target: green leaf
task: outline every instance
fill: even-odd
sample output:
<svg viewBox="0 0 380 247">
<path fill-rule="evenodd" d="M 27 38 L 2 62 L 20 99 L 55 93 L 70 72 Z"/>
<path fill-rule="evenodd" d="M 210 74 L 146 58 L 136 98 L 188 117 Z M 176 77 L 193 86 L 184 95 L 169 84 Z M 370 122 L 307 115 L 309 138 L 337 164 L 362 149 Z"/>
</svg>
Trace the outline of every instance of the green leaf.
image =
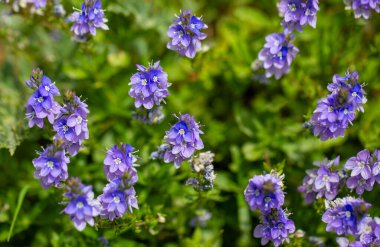
<svg viewBox="0 0 380 247">
<path fill-rule="evenodd" d="M 10 229 L 8 233 L 7 241 L 9 242 L 12 235 L 15 224 L 20 210 L 25 196 L 29 188 L 29 185 L 25 185 L 27 186 L 24 186 L 19 195 L 18 198 L 16 209 L 13 218 Z"/>
</svg>

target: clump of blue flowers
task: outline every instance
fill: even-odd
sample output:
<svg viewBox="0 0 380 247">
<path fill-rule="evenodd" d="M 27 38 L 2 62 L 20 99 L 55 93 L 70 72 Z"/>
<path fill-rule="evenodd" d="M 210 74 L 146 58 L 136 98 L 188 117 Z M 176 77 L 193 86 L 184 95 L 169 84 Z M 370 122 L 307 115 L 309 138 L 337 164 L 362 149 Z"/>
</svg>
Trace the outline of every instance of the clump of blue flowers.
<svg viewBox="0 0 380 247">
<path fill-rule="evenodd" d="M 87 34 L 91 34 L 92 36 L 96 36 L 96 29 L 99 28 L 104 30 L 108 30 L 109 28 L 106 23 L 108 20 L 105 18 L 104 11 L 102 8 L 102 4 L 100 0 L 84 0 L 81 7 L 81 10 L 78 10 L 70 15 L 69 19 L 73 24 L 70 31 L 73 31 L 78 41 L 79 40 L 85 40 Z"/>
<path fill-rule="evenodd" d="M 186 182 L 186 185 L 190 185 L 197 191 L 208 191 L 212 189 L 214 185 L 213 184 L 216 177 L 214 171 L 214 167 L 212 163 L 215 155 L 211 151 L 207 151 L 194 156 L 190 160 L 190 167 L 193 172 L 197 174 L 196 177 L 189 178 Z"/>
<path fill-rule="evenodd" d="M 87 186 L 81 183 L 81 181 L 77 178 L 71 178 L 67 183 L 65 190 L 67 191 L 62 195 L 67 199 L 64 203 L 68 204 L 63 211 L 63 212 L 69 216 L 75 227 L 78 231 L 82 231 L 87 225 L 94 226 L 94 217 L 98 216 L 100 212 L 100 205 L 98 200 L 94 199 L 94 194 L 92 190 L 92 186 Z"/>
<path fill-rule="evenodd" d="M 29 121 L 29 128 L 31 128 L 35 125 L 40 128 L 44 128 L 44 119 L 47 118 L 50 124 L 54 123 L 56 116 L 60 111 L 61 107 L 55 99 L 55 96 L 60 96 L 60 93 L 54 82 L 48 77 L 44 75 L 42 70 L 38 69 L 34 69 L 31 74 L 30 79 L 26 81 L 28 87 L 36 90 L 30 97 L 27 102 L 26 106 L 26 116 Z"/>
<path fill-rule="evenodd" d="M 332 83 L 328 85 L 327 89 L 332 93 L 326 97 L 321 99 L 318 103 L 317 107 L 314 112 L 308 125 L 316 137 L 319 136 L 322 141 L 324 141 L 332 138 L 334 139 L 340 136 L 344 136 L 345 131 L 356 117 L 356 112 L 359 111 L 364 112 L 363 104 L 365 104 L 367 100 L 365 96 L 364 85 L 359 83 L 358 80 L 359 76 L 357 72 L 348 73 L 348 71 L 345 76 L 334 75 Z"/>
<path fill-rule="evenodd" d="M 205 39 L 207 36 L 206 34 L 201 32 L 202 29 L 206 29 L 208 26 L 201 20 L 203 19 L 191 14 L 190 10 L 184 10 L 186 11 L 181 11 L 179 16 L 172 21 L 176 24 L 172 24 L 166 34 L 172 39 L 166 44 L 168 49 L 177 51 L 180 55 L 185 56 L 189 58 L 194 58 L 197 51 L 201 49 L 201 40 Z"/>
<path fill-rule="evenodd" d="M 344 0 L 345 5 L 346 3 L 347 9 L 353 9 L 355 18 L 360 18 L 369 19 L 373 13 L 374 12 L 380 13 L 380 1 L 378 0 Z"/>
<path fill-rule="evenodd" d="M 53 125 L 53 128 L 56 133 L 54 137 L 54 141 L 58 143 L 66 149 L 71 156 L 73 156 L 77 154 L 84 140 L 89 138 L 89 131 L 87 125 L 87 116 L 89 112 L 87 104 L 82 101 L 75 93 L 71 91 L 67 91 L 64 96 L 64 105 L 60 109 L 59 115 L 57 116 L 56 120 Z"/>
<path fill-rule="evenodd" d="M 151 64 L 147 67 L 141 65 L 137 65 L 138 72 L 133 75 L 129 84 L 132 86 L 129 92 L 130 96 L 135 99 L 135 108 L 144 108 L 150 110 L 155 106 L 159 106 L 163 102 L 165 102 L 165 98 L 169 95 L 168 88 L 171 84 L 168 82 L 168 78 L 167 73 L 163 71 L 162 67 L 160 65 L 160 61 Z"/>
<path fill-rule="evenodd" d="M 298 187 L 298 191 L 304 194 L 305 202 L 310 203 L 319 198 L 325 198 L 328 200 L 332 200 L 336 197 L 339 192 L 342 180 L 342 176 L 338 169 L 339 161 L 340 159 L 338 155 L 334 160 L 325 160 L 321 162 L 317 162 L 313 163 L 320 168 L 311 169 L 306 171 L 307 175 L 304 177 L 302 185 Z"/>
<path fill-rule="evenodd" d="M 168 146 L 163 158 L 165 163 L 169 163 L 173 162 L 175 167 L 178 168 L 181 166 L 182 162 L 189 159 L 193 155 L 195 150 L 201 150 L 204 146 L 199 134 L 204 134 L 200 129 L 200 124 L 194 121 L 194 117 L 188 114 L 184 114 L 177 117 L 179 121 L 167 131 L 165 136 L 164 141 Z"/>
<path fill-rule="evenodd" d="M 68 167 L 69 159 L 66 155 L 65 151 L 58 148 L 53 145 L 49 145 L 42 151 L 44 152 L 39 153 L 39 157 L 33 160 L 32 162 L 36 170 L 34 174 L 34 178 L 40 179 L 40 182 L 43 188 L 47 189 L 51 186 L 59 187 L 68 177 Z"/>
<path fill-rule="evenodd" d="M 339 198 L 332 201 L 326 201 L 327 207 L 326 211 L 322 217 L 322 221 L 327 224 L 326 229 L 328 231 L 336 232 L 336 234 L 346 236 L 350 234 L 356 236 L 358 233 L 358 225 L 361 220 L 367 216 L 368 209 L 372 206 L 368 203 L 361 199 L 350 197 L 346 197 L 344 198 Z"/>
<path fill-rule="evenodd" d="M 265 74 L 267 78 L 274 76 L 278 80 L 282 75 L 287 74 L 290 70 L 290 66 L 292 62 L 299 50 L 291 43 L 292 35 L 287 37 L 282 33 L 274 33 L 266 36 L 266 42 L 262 50 L 258 53 L 258 58 L 262 65 L 265 70 Z"/>
<path fill-rule="evenodd" d="M 289 240 L 289 234 L 294 233 L 295 231 L 295 226 L 292 220 L 288 219 L 288 214 L 282 208 L 285 197 L 283 190 L 283 182 L 284 176 L 274 171 L 269 174 L 261 175 L 255 175 L 251 180 L 250 178 L 249 183 L 244 192 L 244 196 L 246 201 L 252 210 L 259 210 L 261 214 L 260 219 L 260 224 L 256 226 L 253 233 L 255 238 L 261 238 L 261 244 L 265 245 L 271 240 L 276 247 Z"/>
<path fill-rule="evenodd" d="M 317 17 L 316 15 L 319 9 L 319 4 L 318 0 L 281 0 L 278 6 L 279 11 L 280 15 L 284 18 L 281 23 L 284 28 L 284 33 L 288 34 L 295 30 L 298 31 L 302 31 L 304 26 L 309 25 L 315 28 L 316 26 Z"/>
</svg>

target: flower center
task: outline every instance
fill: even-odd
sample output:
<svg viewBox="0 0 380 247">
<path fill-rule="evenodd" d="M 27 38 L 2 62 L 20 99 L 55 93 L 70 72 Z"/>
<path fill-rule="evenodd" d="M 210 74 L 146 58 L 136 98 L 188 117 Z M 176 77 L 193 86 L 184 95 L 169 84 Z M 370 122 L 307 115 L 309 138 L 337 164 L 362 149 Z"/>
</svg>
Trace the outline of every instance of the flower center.
<svg viewBox="0 0 380 247">
<path fill-rule="evenodd" d="M 267 197 L 263 200 L 267 203 L 269 203 L 271 200 L 271 198 L 269 197 Z"/>
<path fill-rule="evenodd" d="M 83 207 L 84 206 L 82 202 L 78 202 L 76 205 L 77 208 L 79 209 Z"/>
<path fill-rule="evenodd" d="M 358 165 L 360 168 L 364 168 L 365 165 L 364 162 L 363 163 L 362 161 L 358 163 Z"/>
<path fill-rule="evenodd" d="M 307 9 L 305 13 L 307 16 L 310 15 L 311 12 L 310 9 Z"/>
<path fill-rule="evenodd" d="M 289 9 L 293 12 L 296 11 L 296 5 L 294 4 L 290 4 L 288 5 Z"/>
<path fill-rule="evenodd" d="M 68 126 L 66 125 L 63 126 L 63 131 L 66 132 L 68 131 Z"/>
<path fill-rule="evenodd" d="M 81 124 L 83 119 L 81 118 L 83 117 L 79 116 L 76 118 L 76 122 L 79 124 Z"/>
<path fill-rule="evenodd" d="M 348 110 L 346 108 L 344 111 L 345 116 L 346 115 L 348 114 Z"/>
<path fill-rule="evenodd" d="M 277 40 L 276 39 L 274 43 L 277 47 L 279 45 L 279 41 Z"/>
<path fill-rule="evenodd" d="M 37 99 L 39 103 L 43 102 L 43 97 L 40 97 Z"/>
<path fill-rule="evenodd" d="M 323 180 L 327 182 L 329 179 L 329 177 L 326 173 L 323 177 Z"/>
<path fill-rule="evenodd" d="M 367 234 L 372 232 L 372 229 L 368 224 L 365 228 L 365 233 L 367 233 Z"/>
<path fill-rule="evenodd" d="M 179 132 L 180 135 L 182 135 L 186 132 L 185 131 L 184 129 L 180 129 Z"/>
<path fill-rule="evenodd" d="M 183 36 L 183 33 L 181 29 L 179 32 L 178 30 L 178 34 L 180 38 Z"/>
<path fill-rule="evenodd" d="M 328 112 L 333 112 L 333 107 L 331 106 L 328 107 Z"/>
<path fill-rule="evenodd" d="M 190 25 L 193 30 L 195 27 L 195 26 L 196 25 L 192 24 Z"/>
<path fill-rule="evenodd" d="M 113 199 L 114 202 L 116 203 L 120 203 L 120 199 L 119 196 L 115 196 Z"/>
<path fill-rule="evenodd" d="M 254 190 L 254 192 L 255 196 L 259 196 L 260 195 L 260 191 L 258 189 Z"/>
<path fill-rule="evenodd" d="M 358 96 L 357 95 L 357 92 L 353 92 L 352 95 L 354 97 Z"/>
<path fill-rule="evenodd" d="M 118 165 L 121 163 L 121 159 L 120 158 L 116 158 L 115 160 L 114 158 L 114 162 L 117 166 Z"/>
<path fill-rule="evenodd" d="M 158 80 L 157 76 L 154 76 L 153 79 L 154 82 L 157 82 Z"/>
<path fill-rule="evenodd" d="M 345 214 L 346 217 L 349 218 L 351 217 L 351 212 L 350 211 L 346 211 Z"/>
<path fill-rule="evenodd" d="M 46 161 L 46 165 L 50 168 L 53 168 L 54 163 L 52 161 L 48 161 L 47 163 Z"/>
<path fill-rule="evenodd" d="M 50 87 L 48 86 L 46 86 L 44 87 L 46 91 L 50 91 Z"/>
<path fill-rule="evenodd" d="M 98 9 L 94 9 L 94 14 L 97 14 L 99 12 Z"/>
<path fill-rule="evenodd" d="M 145 79 L 144 78 L 141 82 L 143 86 L 147 85 L 147 80 Z"/>
</svg>

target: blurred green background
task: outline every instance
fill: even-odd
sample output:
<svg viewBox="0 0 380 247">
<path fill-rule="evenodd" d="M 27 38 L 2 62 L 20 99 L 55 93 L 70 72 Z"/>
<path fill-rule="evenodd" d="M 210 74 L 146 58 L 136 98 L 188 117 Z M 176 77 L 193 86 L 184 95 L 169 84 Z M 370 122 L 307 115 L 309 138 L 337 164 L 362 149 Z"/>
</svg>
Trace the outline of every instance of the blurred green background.
<svg viewBox="0 0 380 247">
<path fill-rule="evenodd" d="M 0 4 L 0 246 L 104 246 L 98 238 L 105 237 L 111 246 L 260 246 L 260 241 L 251 235 L 258 222 L 258 213 L 250 211 L 243 197 L 243 192 L 251 176 L 283 165 L 286 189 L 286 206 L 297 228 L 305 231 L 305 237 L 316 236 L 324 238 L 327 246 L 335 246 L 335 234 L 325 233 L 325 224 L 320 220 L 321 210 L 320 205 L 306 205 L 297 190 L 307 169 L 311 168 L 313 161 L 340 156 L 343 163 L 362 149 L 380 148 L 380 31 L 380 16 L 376 14 L 368 21 L 354 19 L 353 14 L 345 10 L 343 0 L 321 1 L 316 30 L 307 26 L 302 33 L 296 33 L 294 43 L 300 50 L 288 75 L 277 81 L 273 80 L 266 84 L 259 82 L 251 67 L 268 34 L 282 31 L 275 0 L 214 0 L 210 1 L 116 0 L 103 2 L 110 31 L 98 31 L 94 38 L 85 43 L 76 43 L 71 40 L 70 25 L 53 14 L 52 4 L 48 5 L 44 15 L 33 15 L 26 9 L 10 15 L 10 6 Z M 96 229 L 88 227 L 81 233 L 76 231 L 68 217 L 62 213 L 61 191 L 55 189 L 45 190 L 33 176 L 34 168 L 31 162 L 38 155 L 34 152 L 52 141 L 53 131 L 35 128 L 28 130 L 23 106 L 32 92 L 24 83 L 34 67 L 40 67 L 46 75 L 53 79 L 62 92 L 67 89 L 73 89 L 87 101 L 90 110 L 89 119 L 90 139 L 85 142 L 85 148 L 70 161 L 69 170 L 70 176 L 78 176 L 86 184 L 93 184 L 95 193 L 100 194 L 106 182 L 103 172 L 103 161 L 107 148 L 116 143 L 129 143 L 139 150 L 139 181 L 136 186 L 140 209 L 113 224 L 101 225 Z M 203 125 L 205 149 L 215 152 L 215 170 L 217 177 L 214 190 L 200 195 L 183 184 L 192 173 L 186 162 L 176 171 L 172 165 L 151 160 L 150 155 L 161 143 L 165 132 L 176 119 L 171 114 L 191 113 Z M 335 73 L 343 74 L 347 69 L 359 71 L 360 82 L 365 82 L 368 100 L 364 114 L 359 114 L 344 138 L 322 142 L 302 127 L 316 106 L 317 100 L 327 94 L 326 87 Z M 166 117 L 161 124 L 149 126 L 132 119 L 133 101 L 128 94 L 130 77 L 136 70 L 135 63 L 146 65 L 159 59 L 172 84 L 164 110 Z M 166 49 L 168 25 L 180 9 L 189 9 L 208 24 L 207 39 L 203 42 L 204 52 L 199 52 L 193 61 Z M 380 189 L 378 185 L 373 191 L 364 193 L 365 200 L 372 203 L 371 216 L 380 216 L 380 206 L 376 201 Z M 20 193 L 28 187 L 9 243 L 7 237 Z M 202 215 L 206 210 L 213 215 L 204 227 L 192 227 L 189 223 L 192 218 Z M 71 14 L 73 6 L 80 8 L 81 0 L 64 1 L 65 10 Z M 292 239 L 291 246 L 311 246 L 307 239 Z"/>
</svg>

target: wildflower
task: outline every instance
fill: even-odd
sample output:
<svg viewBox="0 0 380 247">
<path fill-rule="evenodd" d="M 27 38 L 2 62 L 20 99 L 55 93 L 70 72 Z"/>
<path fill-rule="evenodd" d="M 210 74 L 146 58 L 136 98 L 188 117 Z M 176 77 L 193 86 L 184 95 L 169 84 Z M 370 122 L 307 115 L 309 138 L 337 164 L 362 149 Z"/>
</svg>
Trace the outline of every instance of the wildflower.
<svg viewBox="0 0 380 247">
<path fill-rule="evenodd" d="M 195 150 L 201 150 L 204 146 L 200 136 L 203 132 L 199 129 L 200 125 L 194 121 L 194 117 L 187 114 L 180 115 L 178 118 L 179 121 L 166 133 L 166 135 L 163 141 L 171 147 L 165 152 L 164 157 L 164 162 L 168 163 L 173 162 L 175 167 L 179 168 L 182 162 L 189 159 L 193 154 Z"/>
<path fill-rule="evenodd" d="M 134 208 L 138 209 L 138 206 L 136 197 L 136 193 L 133 187 L 126 188 L 126 184 L 121 177 L 111 181 L 110 181 L 103 190 L 103 194 L 102 194 L 97 198 L 100 202 L 101 206 L 101 216 L 105 217 L 112 221 L 116 218 L 120 218 L 128 211 L 132 214 Z"/>
<path fill-rule="evenodd" d="M 332 161 L 326 160 L 322 162 L 315 163 L 319 166 L 313 187 L 314 190 L 317 194 L 316 198 L 324 197 L 329 200 L 333 200 L 339 192 L 338 187 L 339 189 L 340 177 L 338 172 L 336 169 L 339 163 L 339 156 Z"/>
<path fill-rule="evenodd" d="M 168 81 L 167 77 L 167 73 L 163 71 L 159 61 L 149 65 L 147 68 L 141 65 L 137 65 L 138 70 L 139 72 L 133 75 L 129 84 L 132 86 L 128 94 L 135 99 L 135 107 L 138 108 L 144 107 L 146 109 L 152 109 L 154 105 L 160 106 L 161 102 L 165 102 L 165 98 L 169 95 L 168 88 L 171 85 Z"/>
<path fill-rule="evenodd" d="M 344 136 L 345 131 L 355 118 L 356 116 L 356 111 L 364 111 L 363 105 L 367 100 L 365 96 L 365 92 L 362 85 L 358 83 L 358 75 L 356 71 L 352 73 L 347 73 L 345 77 L 341 77 L 338 75 L 334 75 L 333 79 L 333 83 L 329 84 L 327 88 L 332 93 L 326 97 L 320 100 L 311 118 L 309 125 L 315 136 L 319 136 L 322 141 L 332 138 L 336 138 L 339 136 Z"/>
<path fill-rule="evenodd" d="M 369 19 L 373 13 L 374 12 L 380 13 L 380 1 L 376 0 L 344 0 L 345 5 L 346 3 L 347 9 L 353 9 L 355 18 L 360 18 Z"/>
<path fill-rule="evenodd" d="M 65 151 L 57 149 L 57 147 L 51 145 L 42 150 L 44 152 L 39 153 L 39 157 L 32 160 L 33 164 L 36 169 L 35 174 L 34 172 L 34 177 L 40 180 L 41 185 L 46 189 L 53 185 L 53 186 L 57 187 L 64 181 L 68 178 L 68 171 L 67 166 L 69 162 L 69 158 L 66 155 Z"/>
<path fill-rule="evenodd" d="M 266 36 L 266 43 L 263 48 L 258 55 L 258 59 L 263 62 L 263 66 L 266 71 L 266 77 L 268 78 L 274 75 L 276 79 L 279 79 L 282 75 L 287 74 L 290 70 L 290 66 L 293 60 L 298 52 L 298 48 L 291 44 L 291 37 L 288 41 L 283 33 L 274 33 Z"/>
<path fill-rule="evenodd" d="M 310 169 L 305 171 L 307 175 L 303 178 L 303 183 L 302 185 L 298 187 L 298 191 L 304 194 L 304 198 L 306 203 L 308 204 L 313 202 L 316 198 L 317 193 L 314 190 L 314 185 L 317 174 L 318 169 Z"/>
<path fill-rule="evenodd" d="M 289 219 L 287 214 L 280 207 L 276 209 L 272 209 L 260 216 L 260 224 L 255 227 L 254 232 L 254 237 L 261 238 L 261 244 L 266 245 L 270 241 L 272 241 L 275 247 L 281 245 L 284 241 L 289 242 L 289 234 L 295 232 L 295 226 L 293 221 Z"/>
<path fill-rule="evenodd" d="M 367 203 L 362 199 L 359 199 L 351 197 L 347 197 L 343 198 L 339 198 L 332 201 L 326 201 L 327 205 L 327 209 L 321 218 L 323 222 L 327 223 L 326 231 L 335 231 L 339 235 L 343 235 L 347 236 L 349 234 L 356 235 L 358 232 L 358 224 L 367 214 L 368 209 L 371 207 L 371 204 Z"/>
<path fill-rule="evenodd" d="M 291 33 L 294 30 L 298 31 L 302 31 L 303 27 L 308 24 L 314 28 L 316 27 L 316 22 L 317 18 L 316 15 L 319 9 L 319 4 L 318 0 L 309 0 L 305 1 L 299 0 L 281 0 L 278 5 L 279 13 L 280 11 L 280 16 L 284 17 L 281 24 L 284 28 L 284 33 L 287 34 Z"/>
<path fill-rule="evenodd" d="M 162 110 L 162 106 L 160 105 L 147 110 L 145 108 L 141 109 L 142 108 L 138 109 L 132 113 L 133 115 L 133 119 L 137 120 L 143 123 L 149 124 L 149 125 L 161 123 L 165 116 Z"/>
<path fill-rule="evenodd" d="M 186 11 L 181 11 L 180 15 L 173 21 L 176 24 L 171 25 L 167 31 L 167 35 L 172 39 L 167 44 L 167 48 L 173 50 L 177 51 L 180 55 L 185 56 L 190 58 L 194 58 L 197 51 L 201 49 L 201 40 L 205 39 L 208 36 L 200 31 L 209 27 L 199 18 L 191 14 L 190 10 L 184 10 Z"/>
<path fill-rule="evenodd" d="M 195 190 L 198 191 L 207 191 L 212 189 L 213 187 L 213 183 L 216 178 L 216 176 L 214 172 L 214 166 L 212 165 L 214 154 L 209 151 L 207 151 L 191 158 L 190 163 L 190 167 L 197 175 L 197 177 L 191 178 L 190 178 L 186 181 L 186 185 L 192 185 Z"/>
<path fill-rule="evenodd" d="M 249 183 L 244 192 L 245 199 L 252 211 L 257 209 L 263 212 L 267 212 L 272 209 L 276 209 L 281 207 L 284 203 L 284 192 L 282 191 L 283 183 L 283 176 L 279 176 L 277 173 L 273 172 L 272 173 L 263 175 L 256 175 L 248 181 Z"/>
<path fill-rule="evenodd" d="M 69 20 L 74 23 L 71 29 L 74 33 L 79 39 L 84 38 L 86 34 L 90 33 L 92 36 L 96 36 L 96 29 L 99 28 L 104 30 L 108 30 L 109 28 L 106 23 L 108 21 L 104 15 L 104 10 L 102 9 L 102 5 L 100 0 L 85 0 L 82 4 L 81 9 L 75 12 L 70 15 Z"/>
<path fill-rule="evenodd" d="M 116 145 L 107 151 L 107 154 L 104 160 L 104 172 L 108 180 L 111 181 L 117 178 L 125 177 L 126 175 L 128 182 L 128 184 L 131 185 L 137 182 L 138 178 L 136 169 L 134 168 L 136 165 L 135 163 L 137 159 L 133 152 L 134 148 L 128 144 L 121 144 L 120 148 Z"/>
<path fill-rule="evenodd" d="M 65 213 L 69 216 L 74 225 L 78 231 L 82 231 L 86 226 L 88 224 L 93 227 L 94 223 L 94 217 L 98 216 L 100 212 L 100 206 L 99 201 L 94 199 L 94 194 L 92 191 L 92 186 L 86 186 L 81 183 L 79 179 L 73 178 L 68 181 L 68 185 L 65 190 L 67 191 L 64 195 L 68 200 L 67 205 L 63 211 Z"/>
</svg>

